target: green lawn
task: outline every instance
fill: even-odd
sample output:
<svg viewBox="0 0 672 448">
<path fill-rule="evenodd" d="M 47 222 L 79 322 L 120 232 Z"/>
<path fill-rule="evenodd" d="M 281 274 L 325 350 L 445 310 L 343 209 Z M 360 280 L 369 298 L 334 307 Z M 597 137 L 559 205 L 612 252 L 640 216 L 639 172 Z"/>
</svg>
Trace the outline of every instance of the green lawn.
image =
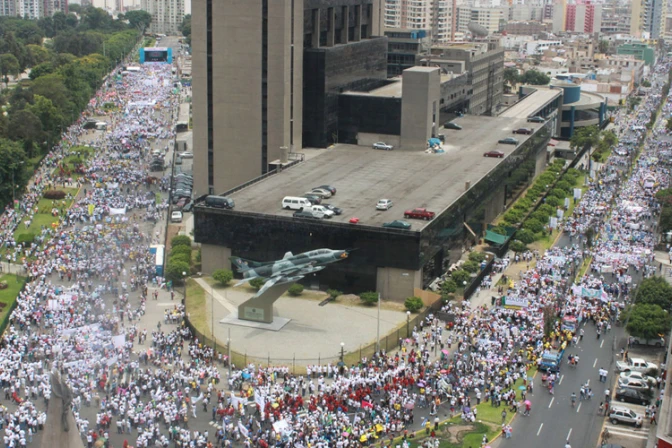
<svg viewBox="0 0 672 448">
<path fill-rule="evenodd" d="M 19 224 L 14 234 L 15 240 L 20 234 L 32 233 L 37 236 L 41 233 L 42 226 L 51 227 L 52 223 L 58 222 L 59 218 L 58 216 L 55 217 L 51 215 L 52 208 L 56 207 L 60 209 L 62 200 L 52 200 L 43 198 L 39 200 L 37 205 L 39 212 L 34 215 L 30 226 L 27 229 L 24 222 Z M 78 190 L 77 188 L 64 188 L 59 188 L 57 189 L 73 195 L 73 197 L 77 194 Z M 70 199 L 71 200 L 65 200 L 65 205 L 66 209 L 70 208 L 74 200 Z"/>
<path fill-rule="evenodd" d="M 8 288 L 0 290 L 0 304 L 2 304 L 2 308 L 0 311 L 0 325 L 4 321 L 17 297 L 19 292 L 25 283 L 25 279 L 26 278 L 11 274 L 5 274 L 0 276 L 0 281 L 7 282 Z M 2 268 L 7 269 L 6 262 Z"/>
</svg>

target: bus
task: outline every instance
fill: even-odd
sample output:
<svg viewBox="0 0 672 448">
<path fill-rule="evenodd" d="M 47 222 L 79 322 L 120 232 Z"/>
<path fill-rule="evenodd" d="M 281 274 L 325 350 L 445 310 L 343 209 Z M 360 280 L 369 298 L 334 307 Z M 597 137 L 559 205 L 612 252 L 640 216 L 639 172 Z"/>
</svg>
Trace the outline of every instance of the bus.
<svg viewBox="0 0 672 448">
<path fill-rule="evenodd" d="M 189 124 L 190 112 L 189 110 L 190 106 L 188 103 L 184 103 L 179 106 L 179 114 L 178 119 L 175 130 L 179 133 L 181 132 L 185 132 L 189 130 Z"/>
<path fill-rule="evenodd" d="M 154 255 L 155 259 L 155 272 L 157 276 L 163 276 L 164 268 L 164 261 L 165 245 L 151 245 L 150 248 L 150 254 Z"/>
</svg>

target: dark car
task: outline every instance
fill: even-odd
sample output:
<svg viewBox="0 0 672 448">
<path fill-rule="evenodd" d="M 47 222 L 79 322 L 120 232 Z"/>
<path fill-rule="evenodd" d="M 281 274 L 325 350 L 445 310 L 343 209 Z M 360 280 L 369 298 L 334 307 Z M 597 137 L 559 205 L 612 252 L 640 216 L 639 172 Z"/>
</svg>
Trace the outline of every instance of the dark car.
<svg viewBox="0 0 672 448">
<path fill-rule="evenodd" d="M 335 215 L 341 215 L 342 213 L 342 209 L 338 207 L 336 207 L 330 204 L 326 204 L 320 204 L 329 210 L 333 211 Z"/>
<path fill-rule="evenodd" d="M 506 155 L 501 151 L 498 151 L 495 150 L 487 152 L 482 156 L 487 157 L 502 158 Z"/>
<path fill-rule="evenodd" d="M 318 189 L 322 189 L 326 190 L 330 192 L 332 196 L 336 195 L 337 190 L 335 187 L 328 185 L 320 185 L 320 186 L 312 188 L 312 190 Z"/>
<path fill-rule="evenodd" d="M 306 194 L 302 196 L 310 201 L 312 205 L 317 205 L 321 204 L 322 200 L 323 199 L 319 196 L 311 194 Z"/>
<path fill-rule="evenodd" d="M 189 202 L 182 208 L 182 212 L 191 212 L 193 209 L 194 204 L 193 202 Z"/>
<path fill-rule="evenodd" d="M 293 215 L 294 218 L 311 219 L 320 219 L 315 216 L 310 212 L 300 211 L 296 211 Z"/>
<path fill-rule="evenodd" d="M 508 138 L 500 139 L 498 142 L 498 143 L 503 144 L 508 144 L 517 145 L 519 141 L 516 139 L 512 137 L 506 137 Z"/>
<path fill-rule="evenodd" d="M 533 133 L 533 129 L 527 128 L 518 128 L 520 129 L 515 129 L 513 130 L 513 134 L 522 134 L 529 135 Z"/>
<path fill-rule="evenodd" d="M 651 398 L 644 393 L 639 390 L 630 388 L 619 388 L 615 395 L 615 399 L 624 402 L 639 404 L 647 406 L 651 403 Z"/>
<path fill-rule="evenodd" d="M 444 124 L 444 128 L 447 129 L 458 130 L 462 130 L 462 126 L 452 122 L 445 122 Z"/>
<path fill-rule="evenodd" d="M 180 198 L 176 204 L 176 208 L 183 209 L 186 205 L 188 203 L 191 201 L 191 198 L 190 198 L 182 197 L 184 198 Z"/>
<path fill-rule="evenodd" d="M 411 228 L 411 224 L 405 221 L 401 220 L 393 220 L 395 221 L 388 222 L 383 224 L 382 227 L 389 228 L 393 228 L 405 230 L 409 230 Z"/>
<path fill-rule="evenodd" d="M 534 116 L 532 117 L 528 117 L 527 121 L 529 122 L 538 123 L 544 123 L 546 119 L 540 116 Z"/>
</svg>

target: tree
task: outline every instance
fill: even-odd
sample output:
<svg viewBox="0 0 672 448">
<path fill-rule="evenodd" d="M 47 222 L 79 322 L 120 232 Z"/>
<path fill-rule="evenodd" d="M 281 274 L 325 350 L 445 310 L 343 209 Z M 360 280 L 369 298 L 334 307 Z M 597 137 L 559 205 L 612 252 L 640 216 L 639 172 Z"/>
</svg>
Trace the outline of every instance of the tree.
<svg viewBox="0 0 672 448">
<path fill-rule="evenodd" d="M 525 72 L 521 78 L 521 82 L 525 84 L 536 85 L 546 85 L 550 83 L 551 78 L 547 75 L 535 69 L 533 69 Z"/>
<path fill-rule="evenodd" d="M 668 312 L 659 306 L 654 304 L 638 303 L 630 309 L 628 323 L 626 329 L 631 335 L 645 339 L 652 339 L 658 337 L 662 334 L 668 334 L 671 328 L 672 320 Z"/>
<path fill-rule="evenodd" d="M 668 131 L 672 131 L 672 117 L 669 117 L 666 124 L 666 128 Z"/>
<path fill-rule="evenodd" d="M 449 278 L 441 284 L 441 291 L 442 295 L 446 295 L 454 293 L 457 289 L 457 285 L 455 281 L 454 280 Z"/>
<path fill-rule="evenodd" d="M 516 86 L 516 85 L 521 82 L 521 78 L 519 74 L 518 69 L 514 68 L 506 68 L 503 74 L 504 82 L 509 84 L 513 90 Z"/>
<path fill-rule="evenodd" d="M 151 14 L 145 11 L 141 10 L 133 10 L 127 12 L 124 16 L 129 23 L 130 27 L 139 29 L 144 30 L 150 26 L 152 19 Z"/>
<path fill-rule="evenodd" d="M 183 261 L 169 259 L 166 264 L 165 275 L 166 279 L 173 281 L 182 281 L 185 277 L 182 273 L 190 273 L 190 268 L 189 264 Z"/>
<path fill-rule="evenodd" d="M 479 263 L 471 260 L 466 260 L 462 266 L 462 268 L 466 271 L 470 273 L 475 273 L 479 271 L 480 267 Z"/>
<path fill-rule="evenodd" d="M 641 86 L 647 88 L 651 87 L 651 85 L 650 81 L 646 80 L 643 80 L 641 84 Z"/>
<path fill-rule="evenodd" d="M 20 65 L 18 60 L 13 54 L 8 53 L 0 55 L 0 71 L 7 87 L 9 80 L 8 76 L 10 75 L 14 77 L 18 76 L 21 71 Z"/>
<path fill-rule="evenodd" d="M 404 304 L 404 305 L 407 310 L 412 312 L 413 313 L 417 312 L 422 309 L 424 305 L 421 298 L 414 296 L 406 298 Z"/>
<path fill-rule="evenodd" d="M 360 299 L 365 305 L 370 306 L 375 305 L 378 301 L 378 293 L 374 292 L 364 292 L 359 295 Z"/>
<path fill-rule="evenodd" d="M 471 274 L 465 270 L 459 269 L 452 272 L 451 277 L 458 287 L 462 287 L 465 286 L 465 282 L 469 282 L 471 278 Z"/>
<path fill-rule="evenodd" d="M 0 139 L 0 202 L 4 205 L 11 202 L 12 196 L 12 179 L 15 185 L 23 186 L 27 182 L 28 176 L 24 167 L 27 159 L 26 154 L 20 143 L 11 141 L 6 139 Z"/>
<path fill-rule="evenodd" d="M 185 15 L 182 22 L 180 26 L 180 30 L 185 38 L 186 38 L 186 42 L 189 46 L 191 43 L 191 14 L 186 14 L 188 15 Z"/>
<path fill-rule="evenodd" d="M 233 273 L 231 270 L 223 269 L 219 269 L 214 271 L 212 275 L 213 279 L 220 283 L 220 284 L 225 286 L 228 285 L 233 278 Z"/>
<path fill-rule="evenodd" d="M 609 41 L 605 40 L 600 40 L 598 44 L 598 49 L 599 53 L 607 54 L 609 47 Z"/>
<path fill-rule="evenodd" d="M 34 95 L 34 104 L 26 106 L 26 110 L 34 114 L 40 120 L 42 129 L 53 136 L 57 134 L 64 120 L 64 118 L 60 111 L 54 106 L 51 100 L 40 95 Z"/>
<path fill-rule="evenodd" d="M 265 284 L 266 280 L 265 278 L 257 277 L 255 278 L 254 278 L 249 281 L 249 285 L 257 291 L 261 289 L 261 287 Z"/>
<path fill-rule="evenodd" d="M 641 283 L 638 289 L 636 297 L 636 303 L 658 305 L 664 309 L 668 310 L 672 304 L 672 286 L 662 277 L 658 276 L 655 276 L 644 279 Z"/>
<path fill-rule="evenodd" d="M 190 247 L 191 247 L 192 242 L 190 237 L 185 235 L 177 235 L 171 239 L 171 247 L 179 246 L 180 245 L 184 245 Z"/>
<path fill-rule="evenodd" d="M 527 246 L 522 242 L 518 240 L 513 240 L 510 244 L 509 248 L 513 251 L 516 252 L 524 252 L 528 250 Z"/>
<path fill-rule="evenodd" d="M 301 295 L 304 289 L 304 286 L 298 283 L 294 283 L 296 284 L 291 285 L 288 290 L 288 294 L 291 296 L 296 297 Z"/>
<path fill-rule="evenodd" d="M 543 309 L 544 334 L 548 337 L 555 328 L 556 324 L 556 316 L 554 308 L 552 304 L 547 304 Z"/>
<path fill-rule="evenodd" d="M 585 149 L 583 148 L 588 147 L 596 146 L 599 139 L 599 128 L 595 125 L 591 125 L 593 126 L 582 127 L 576 130 L 570 139 L 570 147 L 573 151 Z"/>
<path fill-rule="evenodd" d="M 35 45 L 31 44 L 26 46 L 28 54 L 28 65 L 31 67 L 41 64 L 50 60 L 51 56 L 48 50 L 44 47 L 39 45 Z"/>
<path fill-rule="evenodd" d="M 9 137 L 13 140 L 21 140 L 33 142 L 42 142 L 43 134 L 42 124 L 39 118 L 29 110 L 25 109 L 11 115 L 9 126 Z M 32 158 L 33 154 L 30 153 L 27 155 Z"/>
<path fill-rule="evenodd" d="M 343 294 L 343 292 L 336 289 L 329 289 L 326 291 L 329 296 L 334 300 L 338 297 Z"/>
</svg>

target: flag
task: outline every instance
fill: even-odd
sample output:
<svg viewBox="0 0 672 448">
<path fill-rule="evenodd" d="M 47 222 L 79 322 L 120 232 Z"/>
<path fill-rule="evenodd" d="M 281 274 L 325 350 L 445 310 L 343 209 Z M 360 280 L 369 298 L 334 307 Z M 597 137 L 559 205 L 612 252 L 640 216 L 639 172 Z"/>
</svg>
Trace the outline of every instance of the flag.
<svg viewBox="0 0 672 448">
<path fill-rule="evenodd" d="M 362 401 L 361 404 L 362 408 L 368 408 L 373 409 L 373 404 L 369 402 L 365 401 Z"/>
</svg>

